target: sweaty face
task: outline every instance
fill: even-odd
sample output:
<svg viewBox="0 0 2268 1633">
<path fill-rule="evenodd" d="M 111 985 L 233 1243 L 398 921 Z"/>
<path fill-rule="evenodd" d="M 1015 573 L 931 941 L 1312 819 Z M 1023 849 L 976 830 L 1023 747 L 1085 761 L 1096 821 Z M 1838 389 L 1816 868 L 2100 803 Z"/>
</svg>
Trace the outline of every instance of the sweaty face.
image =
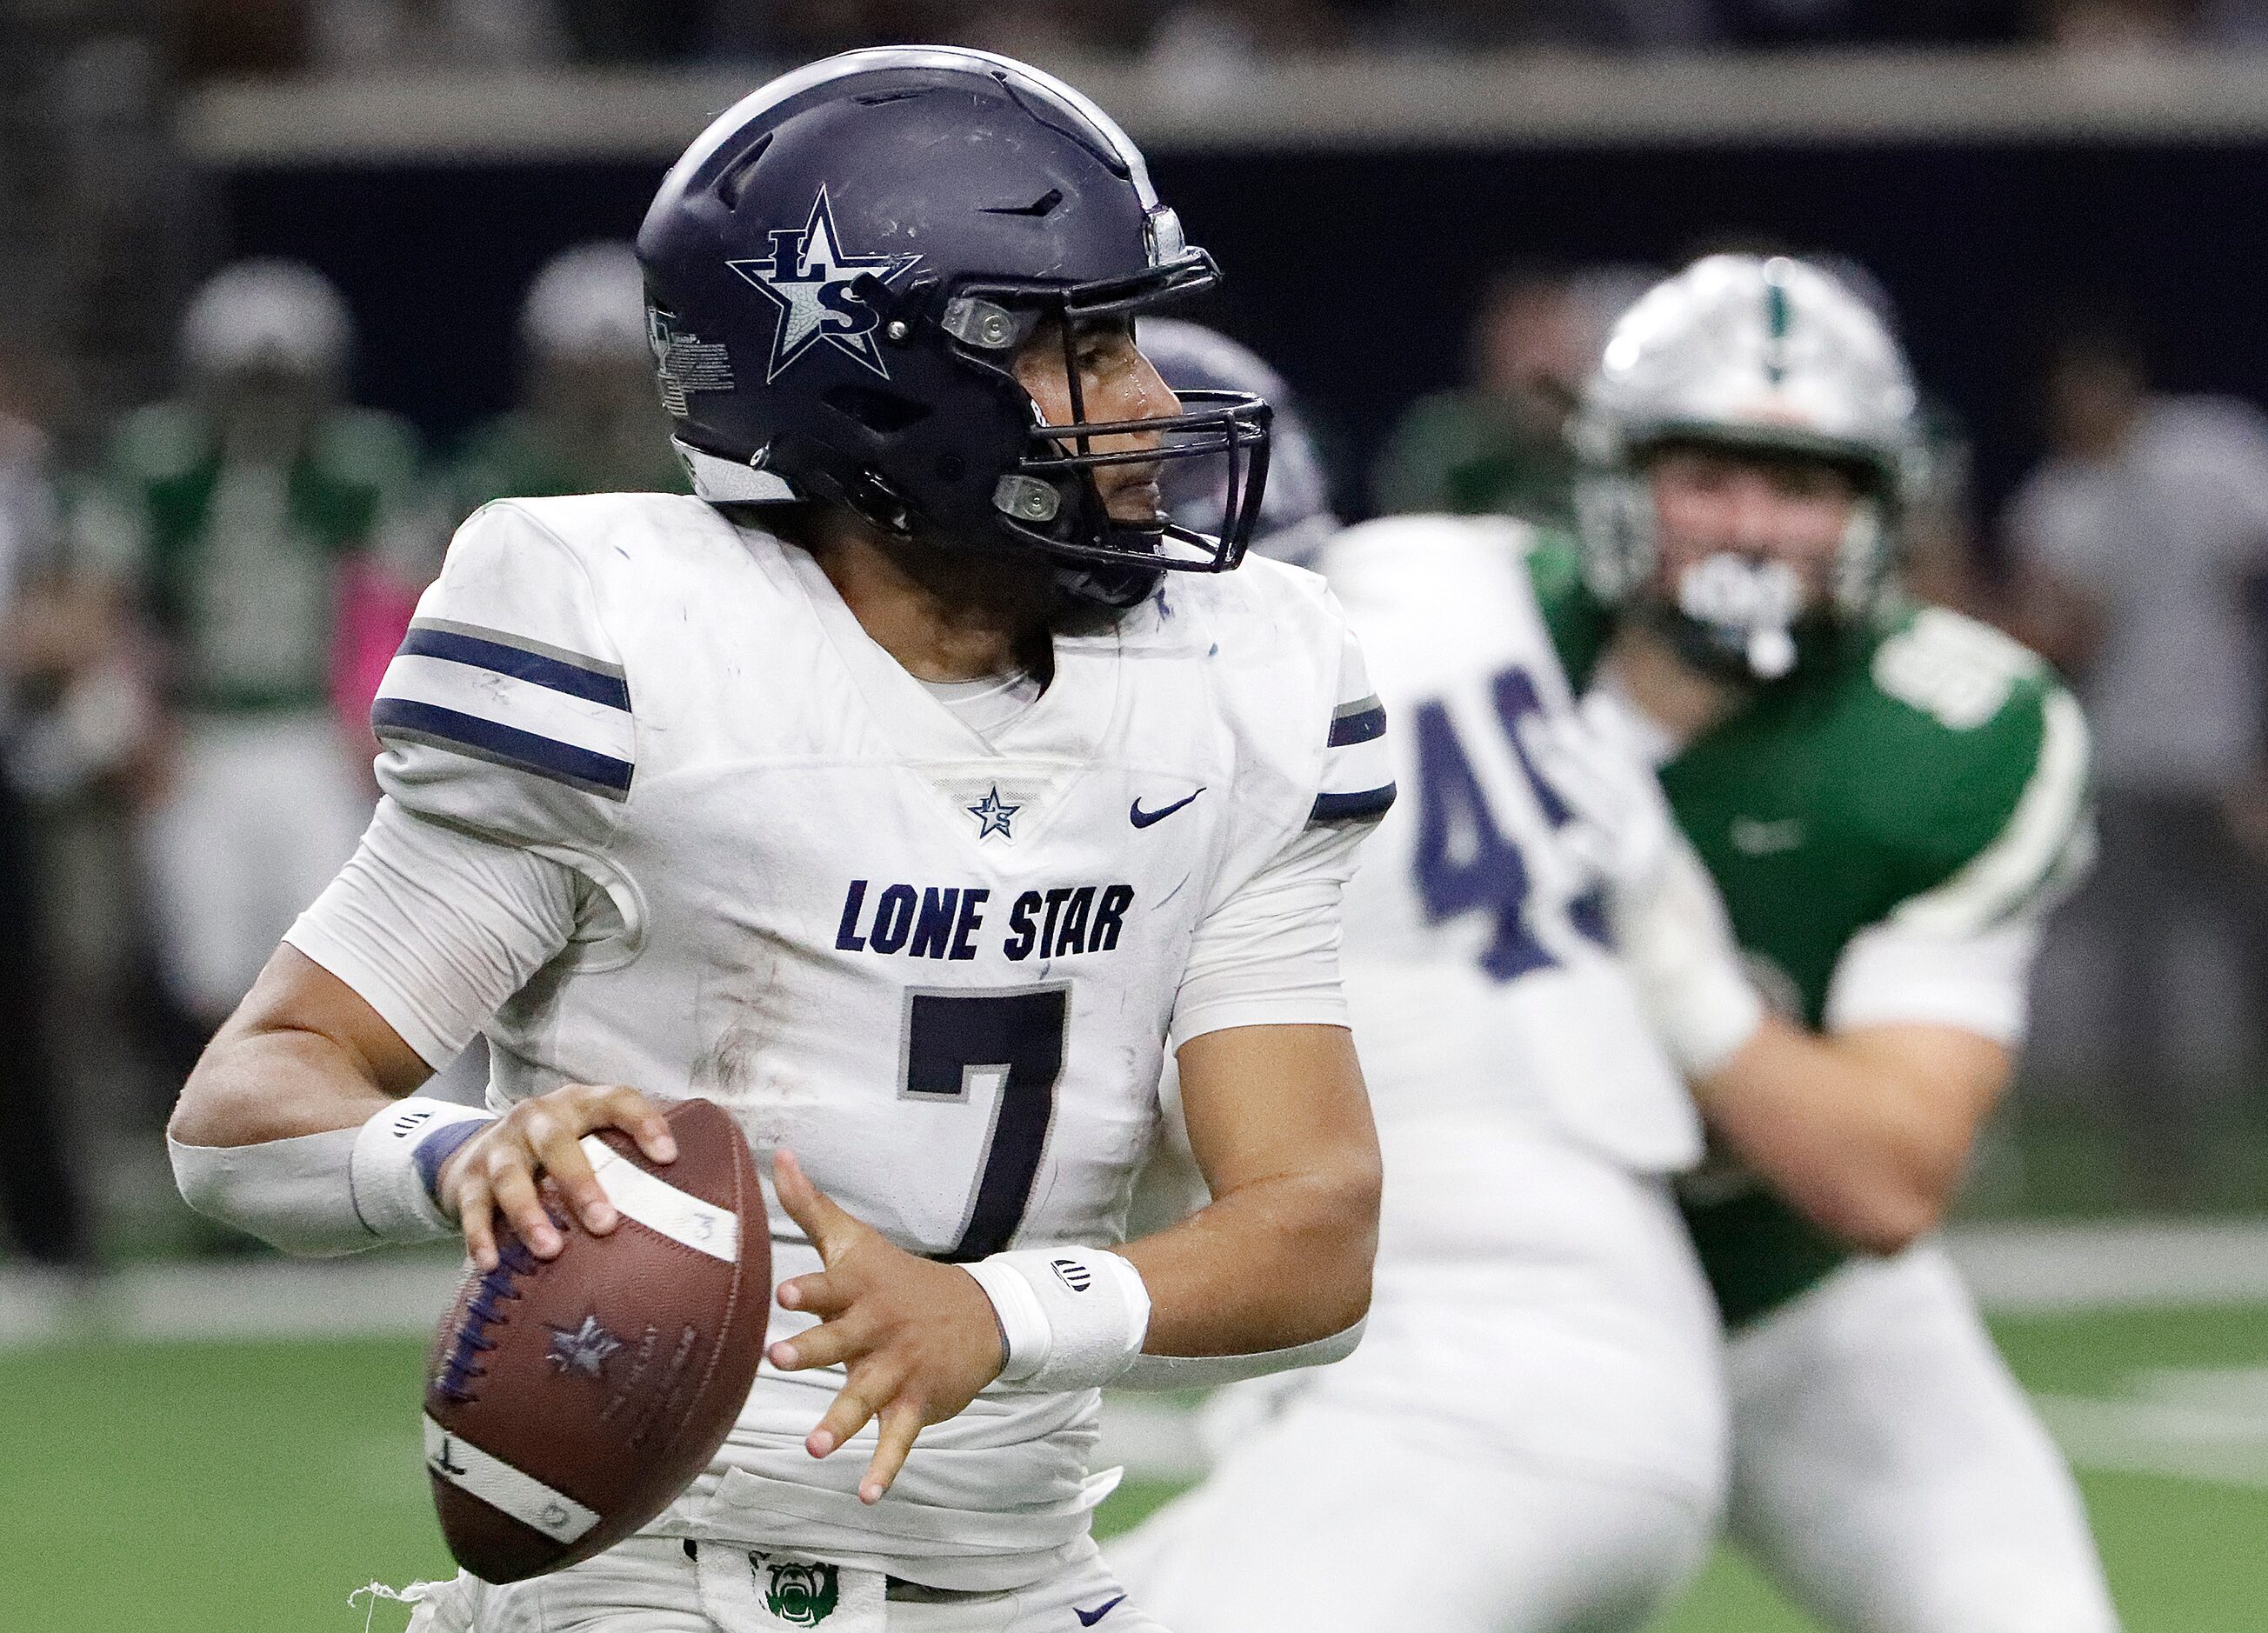
<svg viewBox="0 0 2268 1633">
<path fill-rule="evenodd" d="M 1785 563 L 1800 580 L 1807 605 L 1817 606 L 1827 596 L 1834 559 L 1861 495 L 1851 474 L 1837 465 L 1818 459 L 1674 445 L 1653 455 L 1645 467 L 1654 506 L 1662 579 L 1666 586 L 1675 586 L 1692 566 L 1712 555 L 1732 555 Z"/>
<path fill-rule="evenodd" d="M 1015 354 L 1015 375 L 1047 423 L 1106 423 L 1165 419 L 1181 412 L 1181 403 L 1137 346 L 1130 318 L 1084 320 L 1071 327 L 1068 364 L 1077 371 L 1079 411 L 1075 413 L 1066 361 L 1064 327 L 1053 320 L 1043 321 Z M 1090 474 L 1110 516 L 1117 523 L 1153 526 L 1163 518 L 1156 460 L 1138 460 L 1095 467 Z M 1087 448 L 1093 452 L 1145 452 L 1161 446 L 1161 432 L 1143 430 L 1089 438 Z M 1066 452 L 1076 452 L 1076 444 L 1065 442 Z"/>
</svg>

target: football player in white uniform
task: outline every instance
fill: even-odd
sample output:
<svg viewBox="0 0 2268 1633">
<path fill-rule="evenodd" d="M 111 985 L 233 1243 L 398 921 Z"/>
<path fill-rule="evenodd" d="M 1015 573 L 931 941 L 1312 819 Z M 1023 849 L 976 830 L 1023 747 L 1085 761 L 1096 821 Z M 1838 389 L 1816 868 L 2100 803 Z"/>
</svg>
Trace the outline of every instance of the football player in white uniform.
<svg viewBox="0 0 2268 1633">
<path fill-rule="evenodd" d="M 1334 1368 L 1231 1390 L 1211 1409 L 1220 1460 L 1206 1482 L 1109 1548 L 1130 1589 L 1180 1633 L 1334 1633 L 1392 1623 L 1443 1633 L 1640 1627 L 1705 1559 L 1722 1496 L 1726 1426 L 1715 1313 L 1668 1184 L 1702 1149 L 1696 1113 L 1608 942 L 1594 868 L 1531 752 L 1574 705 L 1528 578 L 1535 530 L 1507 520 L 1424 518 L 1377 521 L 1337 533 L 1314 556 L 1360 633 L 1376 687 L 1395 722 L 1394 776 L 1403 791 L 1348 894 L 1344 981 L 1373 1092 L 1388 1176 L 1373 1313 L 1362 1350 Z M 1175 335 L 1150 340 L 1169 383 L 1244 383 L 1270 377 L 1219 339 Z M 1270 538 L 1311 548 L 1313 518 L 1285 513 Z"/>
<path fill-rule="evenodd" d="M 1135 346 L 1133 314 L 1216 276 L 1153 193 L 1139 151 L 1078 92 L 1011 61 L 963 50 L 852 52 L 783 77 L 721 117 L 670 173 L 640 234 L 662 390 L 700 497 L 633 495 L 497 503 L 462 528 L 374 707 L 387 799 L 355 859 L 296 927 L 186 1087 L 170 1134 L 189 1199 L 285 1247 L 318 1254 L 461 1230 L 480 1265 L 495 1266 L 499 1218 L 544 1256 L 560 1247 L 535 1186 L 547 1174 L 591 1231 L 615 1223 L 577 1139 L 611 1124 L 669 1159 L 654 1100 L 703 1094 L 730 1108 L 772 1166 L 777 1303 L 765 1366 L 720 1458 L 645 1534 L 558 1575 L 495 1589 L 467 1578 L 424 1590 L 416 1628 L 721 1633 L 791 1626 L 747 1588 L 754 1570 L 834 1573 L 833 1632 L 1154 1629 L 1094 1552 L 1087 1519 L 1114 1480 L 1086 1469 L 1102 1383 L 1180 1387 L 1331 1359 L 1351 1350 L 1368 1302 L 1380 1164 L 1336 974 L 1340 898 L 1358 842 L 1394 797 L 1381 718 L 1344 618 L 1317 578 L 1243 555 L 1262 493 L 1269 409 L 1250 397 L 1174 398 Z M 1212 1203 L 1171 1230 L 1119 1246 L 1169 1036 Z M 1159 509 L 1159 466 L 1189 459 L 1234 467 L 1217 533 L 1174 526 Z M 495 1062 L 487 1112 L 402 1098 L 479 1031 Z"/>
</svg>

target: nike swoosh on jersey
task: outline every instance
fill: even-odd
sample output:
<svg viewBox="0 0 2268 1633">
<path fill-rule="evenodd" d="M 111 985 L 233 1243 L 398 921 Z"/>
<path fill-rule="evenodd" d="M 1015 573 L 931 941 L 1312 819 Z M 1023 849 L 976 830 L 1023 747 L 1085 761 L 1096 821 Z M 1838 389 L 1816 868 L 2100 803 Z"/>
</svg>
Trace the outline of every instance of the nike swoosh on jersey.
<svg viewBox="0 0 2268 1633">
<path fill-rule="evenodd" d="M 1191 803 L 1206 790 L 1201 786 L 1197 791 L 1182 799 L 1153 811 L 1145 812 L 1141 807 L 1138 797 L 1130 804 L 1129 820 L 1138 829 L 1145 828 L 1170 815 Z"/>
<path fill-rule="evenodd" d="M 1727 835 L 1735 849 L 1753 857 L 1793 850 L 1802 846 L 1806 836 L 1804 824 L 1799 817 L 1770 821 L 1745 817 L 1734 818 Z"/>
<path fill-rule="evenodd" d="M 1123 1593 L 1090 1611 L 1074 1607 L 1074 1612 L 1082 1626 L 1090 1627 L 1097 1623 L 1124 1600 L 1126 1596 Z"/>
</svg>

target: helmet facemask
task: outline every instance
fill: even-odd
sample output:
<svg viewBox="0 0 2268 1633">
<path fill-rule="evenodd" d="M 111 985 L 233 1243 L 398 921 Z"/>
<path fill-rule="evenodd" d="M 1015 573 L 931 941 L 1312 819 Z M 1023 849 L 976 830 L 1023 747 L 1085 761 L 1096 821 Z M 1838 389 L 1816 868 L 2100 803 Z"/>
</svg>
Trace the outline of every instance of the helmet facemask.
<svg viewBox="0 0 2268 1633">
<path fill-rule="evenodd" d="M 1586 585 L 1602 600 L 1639 608 L 1695 666 L 1731 679 L 1768 682 L 1782 679 L 1794 668 L 1799 651 L 1837 626 L 1863 622 L 1873 614 L 1888 585 L 1893 561 L 1895 501 L 1865 467 L 1847 466 L 1862 479 L 1827 566 L 1822 594 L 1813 596 L 1796 566 L 1777 555 L 1730 548 L 1712 550 L 1685 566 L 1674 583 L 1667 577 L 1659 512 L 1646 465 L 1651 448 L 1624 466 L 1585 471 L 1578 479 L 1577 499 Z M 1811 447 L 1771 449 L 1750 438 L 1714 444 L 1730 454 L 1776 452 L 1798 457 L 1819 457 Z M 1689 445 L 1712 446 L 1709 438 L 1677 438 Z"/>
<path fill-rule="evenodd" d="M 1226 390 L 1182 391 L 1179 414 L 1124 421 L 1090 421 L 1076 351 L 1082 326 L 1101 320 L 1133 316 L 1175 297 L 1210 286 L 1217 276 L 1209 255 L 1192 250 L 1184 258 L 1134 277 L 1065 288 L 998 281 L 963 285 L 946 304 L 939 325 L 952 350 L 968 365 L 998 374 L 1012 384 L 1030 417 L 1020 451 L 993 488 L 990 531 L 1077 567 L 1138 571 L 1226 571 L 1240 564 L 1258 523 L 1269 460 L 1271 408 L 1254 394 Z M 1152 521 L 1129 521 L 1112 515 L 1094 473 L 1127 465 L 1161 466 L 1219 459 L 1221 508 L 1218 526 L 1210 533 L 1160 512 Z M 1035 333 L 1051 321 L 1057 339 L 1071 415 L 1067 423 L 1050 423 L 1015 376 L 1012 359 Z M 1094 444 L 1130 437 L 1155 438 L 1154 445 L 1102 449 Z"/>
</svg>

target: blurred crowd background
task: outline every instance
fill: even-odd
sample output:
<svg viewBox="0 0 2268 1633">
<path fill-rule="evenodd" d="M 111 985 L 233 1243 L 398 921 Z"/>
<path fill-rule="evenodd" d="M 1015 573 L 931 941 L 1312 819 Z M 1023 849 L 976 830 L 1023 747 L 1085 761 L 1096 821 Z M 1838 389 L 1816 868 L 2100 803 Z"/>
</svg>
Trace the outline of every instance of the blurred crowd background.
<svg viewBox="0 0 2268 1633">
<path fill-rule="evenodd" d="M 1176 66 L 1189 58 L 1351 49 L 1421 54 L 1507 47 L 1661 51 L 1713 46 L 2052 42 L 2078 48 L 2187 40 L 2246 44 L 2268 37 L 2268 6 L 2257 0 L 1132 0 L 1106 6 L 1085 0 L 207 0 L 181 8 L 181 63 L 190 72 L 331 72 L 432 65 L 524 68 L 571 63 L 679 62 L 717 56 L 806 57 L 864 44 L 939 39 L 1035 55 L 1124 54 Z"/>
<path fill-rule="evenodd" d="M 1931 47 L 1943 63 L 2082 62 L 2089 85 L 2149 88 L 2165 64 L 2268 45 L 2268 0 L 1156 0 L 1104 6 L 1059 0 L 201 0 L 172 5 L 0 0 L 0 1243 L 66 1276 L 147 1254 L 233 1251 L 175 1203 L 157 1133 L 179 1080 L 288 924 L 350 849 L 374 799 L 366 703 L 455 523 L 489 497 L 679 485 L 651 386 L 637 271 L 626 242 L 662 160 L 638 149 L 394 163 L 289 155 L 218 161 L 182 134 L 214 87 L 295 86 L 320 114 L 327 87 L 444 77 L 460 85 L 690 64 L 708 87 L 853 44 L 938 38 L 1173 84 L 1310 61 L 1362 70 L 1349 84 L 1423 96 L 1429 63 L 1590 63 L 1632 55 L 1694 65 Z M 1236 282 L 1204 312 L 1281 362 L 1327 439 L 1345 515 L 1440 509 L 1571 520 L 1565 421 L 1609 323 L 1649 280 L 1706 248 L 1771 246 L 1826 257 L 1905 331 L 1933 397 L 1937 481 L 1911 527 L 1911 587 L 2014 629 L 2080 684 L 2099 737 L 2103 859 L 2046 962 L 2037 1047 L 1976 1175 L 1971 1207 L 1992 1212 L 2268 1209 L 2268 335 L 2245 255 L 2268 148 L 2268 109 L 2255 135 L 2196 142 L 1902 136 L 1889 146 L 1786 134 L 1630 143 L 1377 143 L 1357 151 L 1173 143 L 1154 155 L 1165 190 Z M 715 109 L 688 99 L 672 149 Z"/>
</svg>

